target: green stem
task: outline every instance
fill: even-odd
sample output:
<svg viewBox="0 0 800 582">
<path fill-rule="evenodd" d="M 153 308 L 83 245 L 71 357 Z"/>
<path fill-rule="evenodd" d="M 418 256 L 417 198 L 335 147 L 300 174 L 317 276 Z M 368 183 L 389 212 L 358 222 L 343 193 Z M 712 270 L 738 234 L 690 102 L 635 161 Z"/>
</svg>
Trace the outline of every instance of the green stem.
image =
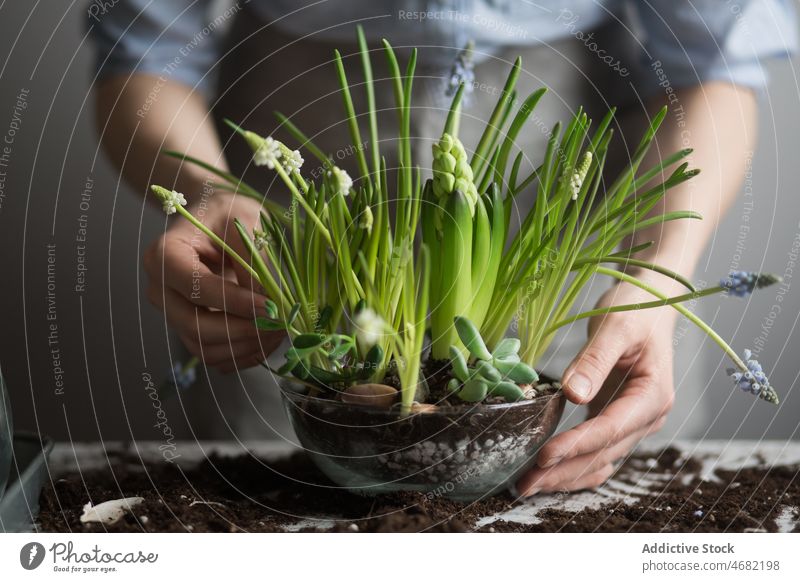
<svg viewBox="0 0 800 582">
<path fill-rule="evenodd" d="M 196 218 L 181 205 L 176 205 L 176 210 L 184 217 L 218 245 L 233 259 L 237 262 L 255 279 L 259 281 L 261 280 L 258 273 L 252 268 L 250 264 L 246 261 L 231 247 L 228 244 Z"/>
<path fill-rule="evenodd" d="M 725 340 L 718 335 L 709 325 L 682 305 L 676 303 L 671 306 L 698 327 L 712 339 L 731 359 L 741 371 L 747 371 L 747 366 Z M 665 294 L 635 278 L 625 273 L 603 267 L 597 267 L 597 273 L 608 275 L 622 281 L 630 283 L 663 300 L 669 299 Z"/>
<path fill-rule="evenodd" d="M 298 202 L 304 209 L 308 215 L 315 223 L 320 230 L 328 245 L 333 248 L 332 240 L 330 233 L 314 210 L 300 193 L 294 183 L 280 164 L 276 164 L 275 169 L 287 187 Z"/>
<path fill-rule="evenodd" d="M 676 304 L 725 291 L 724 287 L 716 286 L 708 289 L 685 294 L 666 299 L 642 303 L 620 305 L 590 310 L 559 321 L 549 327 L 544 332 L 545 337 L 560 328 L 576 321 L 590 317 L 612 313 L 662 307 Z"/>
</svg>

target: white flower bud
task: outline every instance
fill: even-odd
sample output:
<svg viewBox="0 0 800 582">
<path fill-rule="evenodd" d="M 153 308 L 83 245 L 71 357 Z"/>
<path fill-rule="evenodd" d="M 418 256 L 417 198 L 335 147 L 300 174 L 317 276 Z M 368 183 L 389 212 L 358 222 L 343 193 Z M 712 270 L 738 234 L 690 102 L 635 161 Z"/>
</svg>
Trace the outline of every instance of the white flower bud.
<svg viewBox="0 0 800 582">
<path fill-rule="evenodd" d="M 257 166 L 265 166 L 270 169 L 274 169 L 282 155 L 281 146 L 280 142 L 270 137 L 264 138 L 253 132 L 246 131 L 244 136 L 248 144 L 254 152 L 253 157 L 253 163 Z"/>
<path fill-rule="evenodd" d="M 177 206 L 186 206 L 187 202 L 183 194 L 173 190 L 168 190 L 160 186 L 154 185 L 151 186 L 151 190 L 159 199 L 162 203 L 163 211 L 168 215 L 174 214 L 176 212 Z"/>
<path fill-rule="evenodd" d="M 386 325 L 382 318 L 373 310 L 367 307 L 358 312 L 354 318 L 353 322 L 356 329 L 355 331 L 358 342 L 364 349 L 368 349 L 376 345 L 383 336 Z"/>
<path fill-rule="evenodd" d="M 304 162 L 304 160 L 298 150 L 291 150 L 282 144 L 281 145 L 282 158 L 281 161 L 284 168 L 289 175 L 295 172 L 299 172 Z"/>
<path fill-rule="evenodd" d="M 343 196 L 347 196 L 353 185 L 353 181 L 347 173 L 347 172 L 335 166 L 328 171 L 328 176 L 332 178 L 337 192 L 342 194 Z"/>
</svg>

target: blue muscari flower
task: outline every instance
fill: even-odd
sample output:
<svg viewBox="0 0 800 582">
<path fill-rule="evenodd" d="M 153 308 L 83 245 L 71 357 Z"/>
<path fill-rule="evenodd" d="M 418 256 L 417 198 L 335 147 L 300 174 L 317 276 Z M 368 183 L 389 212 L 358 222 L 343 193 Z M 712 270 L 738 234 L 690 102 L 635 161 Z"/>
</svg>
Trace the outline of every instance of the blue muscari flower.
<svg viewBox="0 0 800 582">
<path fill-rule="evenodd" d="M 197 373 L 196 368 L 198 360 L 195 356 L 185 363 L 179 361 L 174 363 L 171 372 L 166 381 L 165 385 L 171 386 L 179 390 L 186 390 L 194 384 L 197 378 Z"/>
<path fill-rule="evenodd" d="M 747 348 L 744 352 L 744 359 L 747 370 L 743 371 L 732 369 L 727 371 L 737 387 L 743 391 L 750 393 L 774 404 L 778 404 L 778 398 L 759 362 L 752 358 L 752 351 Z"/>
<path fill-rule="evenodd" d="M 452 97 L 462 82 L 465 86 L 462 102 L 465 106 L 468 100 L 467 97 L 474 89 L 474 82 L 475 78 L 474 71 L 474 65 L 472 57 L 472 49 L 473 43 L 469 42 L 465 48 L 461 50 L 452 65 L 445 96 Z"/>
<path fill-rule="evenodd" d="M 728 277 L 720 281 L 720 286 L 726 289 L 727 293 L 737 297 L 745 297 L 752 293 L 755 288 L 762 288 L 771 285 L 781 280 L 781 278 L 771 274 L 766 274 L 744 271 L 731 271 Z"/>
</svg>

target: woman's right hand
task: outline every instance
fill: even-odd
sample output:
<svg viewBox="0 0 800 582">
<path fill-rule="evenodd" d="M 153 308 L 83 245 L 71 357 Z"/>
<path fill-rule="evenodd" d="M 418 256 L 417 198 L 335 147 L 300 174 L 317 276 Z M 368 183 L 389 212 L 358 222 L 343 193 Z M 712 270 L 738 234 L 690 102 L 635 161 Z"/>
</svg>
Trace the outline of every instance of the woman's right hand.
<svg viewBox="0 0 800 582">
<path fill-rule="evenodd" d="M 167 319 L 191 354 L 224 372 L 257 365 L 279 346 L 285 334 L 279 332 L 259 332 L 254 325 L 254 317 L 265 314 L 265 297 L 259 284 L 200 231 L 183 218 L 176 216 L 165 233 L 150 245 L 144 255 L 144 266 L 149 278 L 146 295 L 152 303 L 163 310 Z M 234 226 L 235 217 L 251 229 L 258 224 L 261 206 L 256 200 L 216 191 L 207 197 L 204 204 L 196 202 L 187 209 L 245 258 L 247 253 Z"/>
</svg>

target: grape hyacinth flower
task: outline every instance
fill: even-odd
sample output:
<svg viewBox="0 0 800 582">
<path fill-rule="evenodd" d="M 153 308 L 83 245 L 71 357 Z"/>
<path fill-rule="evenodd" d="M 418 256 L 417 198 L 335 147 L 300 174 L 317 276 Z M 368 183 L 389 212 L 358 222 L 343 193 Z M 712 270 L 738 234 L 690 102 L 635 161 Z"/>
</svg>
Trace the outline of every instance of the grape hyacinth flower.
<svg viewBox="0 0 800 582">
<path fill-rule="evenodd" d="M 720 281 L 720 286 L 724 288 L 726 292 L 734 296 L 743 298 L 752 293 L 754 289 L 766 287 L 780 281 L 782 279 L 776 275 L 759 273 L 744 271 L 731 271 L 728 277 Z"/>
<path fill-rule="evenodd" d="M 374 221 L 374 216 L 372 211 L 369 205 L 366 205 L 361 215 L 358 223 L 358 227 L 366 230 L 371 233 Z"/>
<path fill-rule="evenodd" d="M 590 151 L 586 151 L 577 167 L 571 174 L 569 183 L 571 191 L 571 196 L 572 200 L 577 200 L 579 194 L 591 164 L 592 158 L 592 154 Z"/>
<path fill-rule="evenodd" d="M 386 325 L 382 318 L 372 309 L 367 307 L 358 312 L 355 316 L 353 322 L 356 328 L 356 335 L 359 342 L 364 349 L 368 349 L 375 345 L 382 338 Z"/>
<path fill-rule="evenodd" d="M 287 174 L 299 173 L 304 161 L 299 151 L 300 150 L 292 150 L 281 143 L 280 145 L 281 153 L 281 162 Z"/>
<path fill-rule="evenodd" d="M 345 170 L 343 170 L 335 166 L 333 166 L 328 172 L 328 176 L 333 179 L 334 185 L 337 193 L 341 193 L 344 197 L 348 195 L 353 185 L 353 181 Z"/>
<path fill-rule="evenodd" d="M 253 242 L 256 249 L 261 250 L 265 249 L 269 244 L 269 235 L 262 230 L 255 228 L 253 231 Z"/>
<path fill-rule="evenodd" d="M 196 380 L 196 369 L 197 359 L 193 358 L 185 364 L 181 363 L 180 361 L 175 363 L 173 367 L 173 374 L 176 387 L 181 390 L 184 390 L 192 386 Z"/>
<path fill-rule="evenodd" d="M 186 206 L 187 201 L 183 194 L 173 190 L 169 190 L 159 187 L 157 190 L 155 187 L 151 189 L 158 197 L 162 203 L 162 207 L 165 214 L 170 215 L 175 213 L 178 206 Z"/>
<path fill-rule="evenodd" d="M 197 357 L 192 357 L 184 363 L 179 361 L 175 362 L 167 378 L 166 378 L 159 391 L 160 394 L 168 394 L 167 389 L 180 391 L 188 389 L 196 382 L 197 376 L 196 368 L 199 361 Z"/>
<path fill-rule="evenodd" d="M 274 169 L 278 163 L 283 154 L 280 142 L 270 137 L 265 138 L 251 131 L 246 131 L 244 136 L 248 144 L 253 151 L 253 163 L 257 166 L 265 166 L 270 169 Z"/>
<path fill-rule="evenodd" d="M 751 350 L 745 349 L 743 354 L 746 370 L 742 371 L 731 369 L 727 371 L 737 386 L 744 392 L 748 392 L 774 404 L 778 404 L 779 400 L 760 364 L 757 360 L 753 359 Z"/>
</svg>

